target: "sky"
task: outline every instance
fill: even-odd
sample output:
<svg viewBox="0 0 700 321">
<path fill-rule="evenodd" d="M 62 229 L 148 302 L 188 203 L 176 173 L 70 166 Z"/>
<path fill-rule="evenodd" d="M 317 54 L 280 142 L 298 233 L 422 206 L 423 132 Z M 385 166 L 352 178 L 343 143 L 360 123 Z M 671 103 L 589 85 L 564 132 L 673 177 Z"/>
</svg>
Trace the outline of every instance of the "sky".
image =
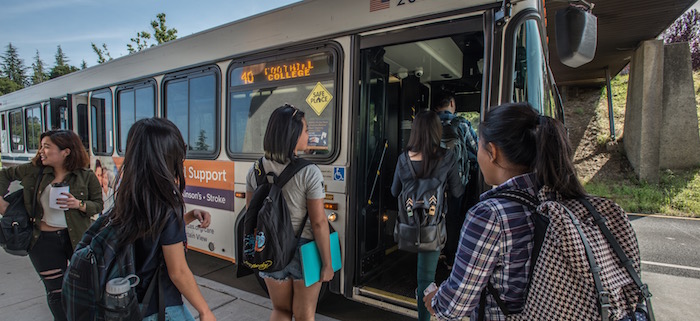
<svg viewBox="0 0 700 321">
<path fill-rule="evenodd" d="M 70 65 L 80 67 L 83 59 L 89 67 L 97 64 L 97 57 L 90 44 L 95 43 L 102 49 L 102 43 L 106 44 L 113 59 L 129 54 L 126 45 L 139 31 L 147 31 L 153 34 L 150 22 L 157 19 L 156 14 L 166 13 L 166 27 L 178 29 L 177 36 L 180 38 L 233 21 L 293 3 L 297 0 L 148 0 L 0 0 L 0 54 L 4 55 L 10 42 L 15 47 L 28 70 L 26 74 L 31 75 L 31 66 L 35 59 L 37 49 L 47 71 L 54 66 L 56 50 L 59 45 L 69 60 Z M 154 43 L 153 38 L 148 43 Z"/>
<path fill-rule="evenodd" d="M 95 43 L 99 48 L 105 42 L 112 58 L 128 55 L 126 44 L 141 31 L 153 32 L 149 22 L 157 19 L 156 14 L 166 13 L 166 26 L 177 29 L 179 38 L 249 16 L 293 3 L 299 0 L 103 0 L 0 0 L 0 54 L 4 54 L 9 43 L 16 47 L 25 66 L 30 68 L 35 59 L 37 49 L 46 68 L 50 69 L 54 64 L 57 48 L 59 44 L 69 60 L 69 64 L 79 67 L 84 59 L 88 66 L 97 65 L 97 56 L 92 49 L 91 43 Z M 700 10 L 700 0 L 691 7 Z"/>
</svg>

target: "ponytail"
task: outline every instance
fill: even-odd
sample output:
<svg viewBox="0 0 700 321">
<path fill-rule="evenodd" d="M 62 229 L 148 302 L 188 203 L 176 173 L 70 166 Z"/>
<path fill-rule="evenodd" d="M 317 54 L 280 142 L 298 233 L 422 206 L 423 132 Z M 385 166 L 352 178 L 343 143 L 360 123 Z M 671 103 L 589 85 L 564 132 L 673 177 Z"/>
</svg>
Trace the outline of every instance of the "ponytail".
<svg viewBox="0 0 700 321">
<path fill-rule="evenodd" d="M 527 103 L 513 103 L 499 106 L 490 111 L 480 125 L 479 130 L 480 138 L 484 146 L 489 143 L 493 143 L 500 148 L 507 159 L 513 164 L 523 166 L 535 172 L 538 182 L 542 186 L 547 186 L 557 191 L 565 198 L 576 198 L 586 194 L 584 189 L 576 177 L 576 172 L 572 161 L 573 153 L 563 124 L 555 119 L 545 116 L 541 116 Z"/>
<path fill-rule="evenodd" d="M 535 164 L 535 170 L 539 182 L 549 187 L 558 192 L 565 198 L 576 198 L 586 195 L 585 190 L 579 181 L 576 175 L 576 171 L 573 162 L 573 150 L 569 142 L 567 133 L 562 123 L 550 117 L 544 116 L 539 116 L 539 124 L 537 132 L 537 158 Z"/>
</svg>

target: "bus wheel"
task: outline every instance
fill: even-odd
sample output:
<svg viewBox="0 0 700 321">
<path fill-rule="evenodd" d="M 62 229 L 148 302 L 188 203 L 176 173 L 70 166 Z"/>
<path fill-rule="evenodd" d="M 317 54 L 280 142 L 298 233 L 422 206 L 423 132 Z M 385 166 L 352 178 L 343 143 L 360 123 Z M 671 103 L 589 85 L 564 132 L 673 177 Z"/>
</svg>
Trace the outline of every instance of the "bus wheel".
<svg viewBox="0 0 700 321">
<path fill-rule="evenodd" d="M 324 282 L 322 285 L 317 302 L 317 304 L 319 304 L 326 298 L 329 291 L 328 290 L 328 282 Z M 264 280 L 262 277 L 260 277 L 258 273 L 255 273 L 255 277 L 262 290 L 264 291 L 268 298 L 269 298 L 269 292 Z"/>
</svg>

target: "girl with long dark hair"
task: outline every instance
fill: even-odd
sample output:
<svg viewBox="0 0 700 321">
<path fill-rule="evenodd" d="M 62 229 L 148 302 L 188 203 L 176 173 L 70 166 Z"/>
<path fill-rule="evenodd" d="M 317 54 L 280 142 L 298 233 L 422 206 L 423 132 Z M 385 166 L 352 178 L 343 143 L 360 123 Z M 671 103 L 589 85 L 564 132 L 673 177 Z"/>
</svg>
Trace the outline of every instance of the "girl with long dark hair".
<svg viewBox="0 0 700 321">
<path fill-rule="evenodd" d="M 455 157 L 453 153 L 440 147 L 442 135 L 442 126 L 438 116 L 434 111 L 425 110 L 420 112 L 415 116 L 406 150 L 398 159 L 391 189 L 392 194 L 397 198 L 404 188 L 413 178 L 411 170 L 408 166 L 412 166 L 416 174 L 416 178 L 436 177 L 434 178 L 446 177 L 448 195 L 459 198 L 465 191 L 461 183 Z M 426 321 L 430 319 L 430 314 L 422 303 L 423 293 L 430 283 L 434 281 L 440 252 L 439 248 L 437 251 L 417 252 L 417 287 L 416 291 L 419 321 Z M 447 175 L 440 175 L 447 172 Z"/>
<path fill-rule="evenodd" d="M 533 247 L 534 226 L 529 208 L 517 202 L 502 198 L 488 198 L 500 192 L 519 189 L 536 197 L 543 185 L 556 191 L 564 198 L 577 198 L 586 194 L 584 188 L 577 179 L 572 159 L 573 155 L 563 124 L 555 119 L 539 115 L 528 103 L 503 104 L 489 112 L 479 127 L 479 138 L 478 161 L 486 184 L 496 187 L 481 195 L 481 201 L 469 210 L 463 226 L 454 266 L 450 276 L 438 289 L 425 297 L 424 304 L 440 319 L 458 319 L 469 314 L 472 321 L 477 319 L 477 308 L 482 292 L 489 282 L 496 289 L 510 311 L 519 311 L 523 306 L 529 278 L 529 263 Z M 485 306 L 485 320 L 505 320 L 505 317 L 494 300 L 488 295 Z"/>
<path fill-rule="evenodd" d="M 295 320 L 314 320 L 317 302 L 322 282 L 330 281 L 333 276 L 331 261 L 329 233 L 329 225 L 323 206 L 325 195 L 322 173 L 316 165 L 305 167 L 295 174 L 282 188 L 282 193 L 288 207 L 293 228 L 296 232 L 304 225 L 298 247 L 315 239 L 322 261 L 322 267 L 320 281 L 308 287 L 304 283 L 300 260 L 299 250 L 290 262 L 283 270 L 268 273 L 260 272 L 260 276 L 264 278 L 273 307 L 270 320 L 291 320 L 293 315 Z M 297 159 L 297 153 L 307 149 L 309 137 L 304 112 L 289 104 L 277 108 L 271 115 L 266 130 L 263 142 L 265 156 L 261 164 L 266 172 L 280 175 L 285 168 Z M 249 171 L 246 182 L 246 201 L 248 207 L 257 186 L 254 165 Z M 307 212 L 310 223 L 303 222 Z"/>
<path fill-rule="evenodd" d="M 30 163 L 7 168 L 0 170 L 0 195 L 6 195 L 11 181 L 22 181 L 25 208 L 31 213 L 33 204 L 32 200 L 36 197 L 35 220 L 33 238 L 29 256 L 34 267 L 43 281 L 47 294 L 48 305 L 55 320 L 67 320 L 61 301 L 61 287 L 64 274 L 74 249 L 91 223 L 90 217 L 102 211 L 103 203 L 100 185 L 93 171 L 89 169 L 89 156 L 77 134 L 68 130 L 50 130 L 40 135 L 40 145 L 36 155 Z M 59 208 L 50 207 L 49 197 L 53 184 L 62 183 L 69 187 L 69 191 L 56 201 Z M 0 213 L 5 213 L 8 203 L 0 196 Z M 42 167 L 43 173 L 37 190 L 33 191 Z"/>
<path fill-rule="evenodd" d="M 207 227 L 210 222 L 210 214 L 200 210 L 193 210 L 185 213 L 185 204 L 182 194 L 185 188 L 185 179 L 183 164 L 186 154 L 186 146 L 178 129 L 171 121 L 163 118 L 148 118 L 137 121 L 129 130 L 124 161 L 118 173 L 114 204 L 112 211 L 108 214 L 122 237 L 121 242 L 134 243 L 136 267 L 136 274 L 142 279 L 136 288 L 139 301 L 147 307 L 144 320 L 157 320 L 158 306 L 157 295 L 152 296 L 150 302 L 142 302 L 149 284 L 154 281 L 157 270 L 163 268 L 160 279 L 164 294 L 166 320 L 195 320 L 181 300 L 183 295 L 199 313 L 200 320 L 216 320 L 203 297 L 185 258 L 185 250 L 186 236 L 184 226 L 198 219 L 201 227 Z"/>
</svg>

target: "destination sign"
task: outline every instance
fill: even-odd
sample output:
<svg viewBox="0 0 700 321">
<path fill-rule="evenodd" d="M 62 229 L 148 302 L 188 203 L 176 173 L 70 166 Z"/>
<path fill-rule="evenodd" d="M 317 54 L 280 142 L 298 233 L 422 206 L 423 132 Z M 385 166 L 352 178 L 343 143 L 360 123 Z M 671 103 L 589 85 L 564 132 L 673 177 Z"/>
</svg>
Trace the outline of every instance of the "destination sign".
<svg viewBox="0 0 700 321">
<path fill-rule="evenodd" d="M 232 71 L 230 82 L 232 86 L 257 84 L 309 77 L 309 76 L 330 73 L 332 64 L 332 56 L 327 53 L 318 53 L 305 56 L 289 59 L 259 63 L 236 68 Z"/>
</svg>

